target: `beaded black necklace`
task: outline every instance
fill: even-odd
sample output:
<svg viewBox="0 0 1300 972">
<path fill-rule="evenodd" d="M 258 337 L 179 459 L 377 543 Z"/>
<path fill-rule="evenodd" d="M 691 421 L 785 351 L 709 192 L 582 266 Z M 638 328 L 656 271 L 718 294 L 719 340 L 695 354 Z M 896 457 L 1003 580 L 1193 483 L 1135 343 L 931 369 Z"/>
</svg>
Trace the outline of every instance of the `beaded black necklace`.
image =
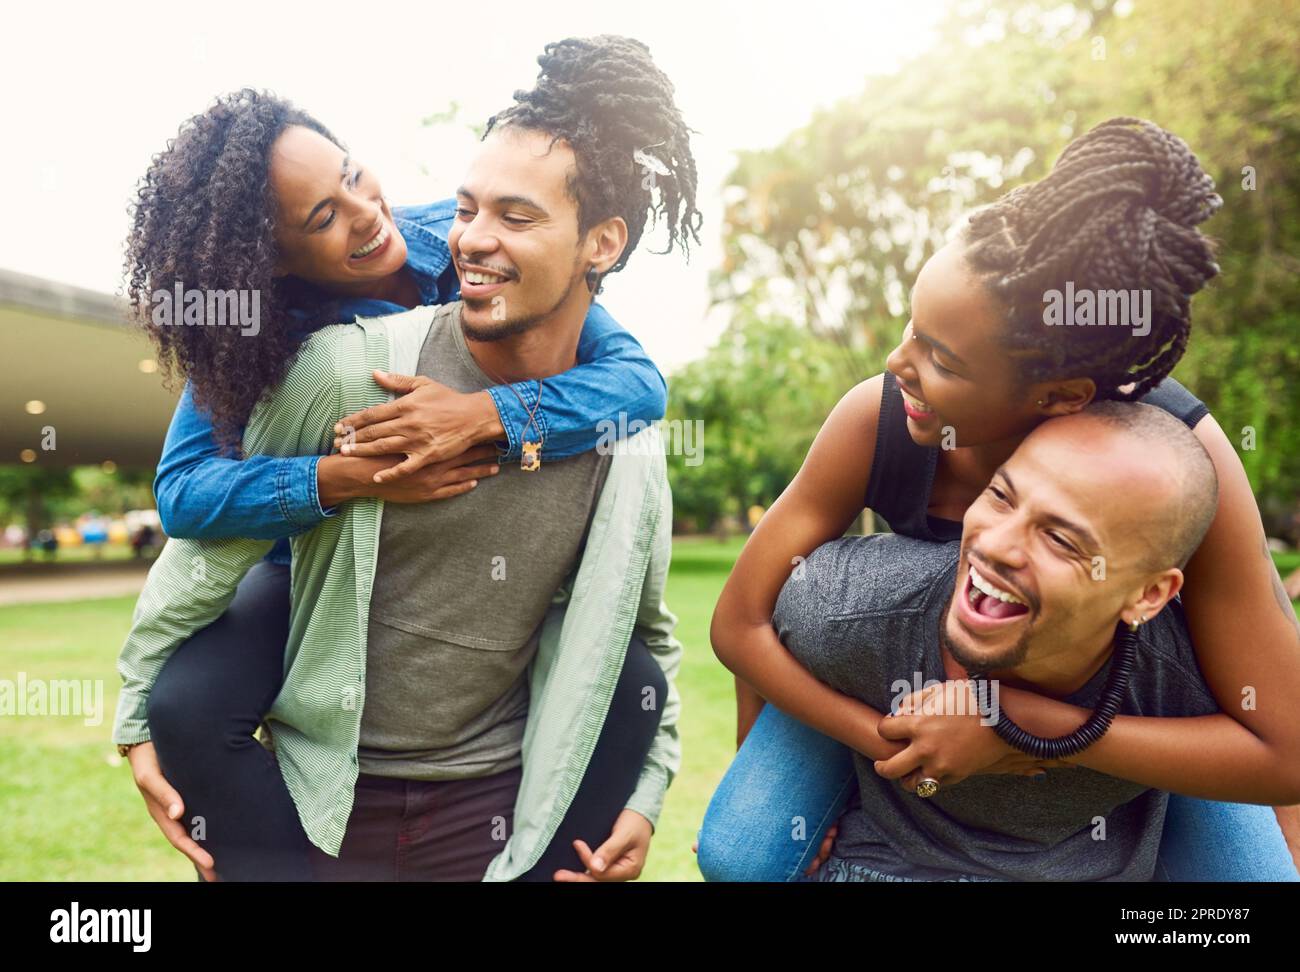
<svg viewBox="0 0 1300 972">
<path fill-rule="evenodd" d="M 1096 742 L 1108 729 L 1119 709 L 1124 691 L 1136 661 L 1138 640 L 1136 630 L 1119 622 L 1116 633 L 1115 646 L 1105 687 L 1094 710 L 1082 726 L 1068 734 L 1053 738 L 1043 738 L 1030 733 L 1018 725 L 999 707 L 997 722 L 993 727 L 998 736 L 1014 748 L 1040 759 L 1061 759 L 1076 754 Z M 970 673 L 978 698 L 988 698 L 987 673 Z"/>
</svg>

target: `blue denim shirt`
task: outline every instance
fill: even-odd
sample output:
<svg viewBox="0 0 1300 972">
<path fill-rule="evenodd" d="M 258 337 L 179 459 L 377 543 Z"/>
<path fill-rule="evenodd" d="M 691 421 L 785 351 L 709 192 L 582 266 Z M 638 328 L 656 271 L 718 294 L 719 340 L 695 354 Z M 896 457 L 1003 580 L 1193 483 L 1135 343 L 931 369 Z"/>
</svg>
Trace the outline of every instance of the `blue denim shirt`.
<svg viewBox="0 0 1300 972">
<path fill-rule="evenodd" d="M 266 559 L 283 564 L 291 560 L 287 537 L 311 528 L 336 512 L 320 507 L 315 470 L 321 456 L 230 458 L 216 444 L 211 417 L 196 407 L 190 385 L 186 384 L 169 428 L 153 487 L 163 530 L 169 536 L 190 539 L 252 538 L 278 540 Z M 537 410 L 529 439 L 543 438 L 546 458 L 562 458 L 593 449 L 600 438 L 596 423 L 625 411 L 629 426 L 633 420 L 654 421 L 665 415 L 667 384 L 635 338 L 594 302 L 586 319 L 577 350 L 578 366 L 547 380 L 543 403 Z M 451 263 L 447 239 L 456 211 L 455 199 L 393 210 L 394 222 L 408 246 L 407 267 L 414 277 L 425 303 L 444 303 L 459 298 L 458 280 Z M 518 457 L 522 452 L 521 437 L 537 395 L 536 381 L 489 388 L 507 436 L 502 459 Z M 405 312 L 406 307 L 377 299 L 351 299 L 341 302 L 340 321 Z"/>
</svg>

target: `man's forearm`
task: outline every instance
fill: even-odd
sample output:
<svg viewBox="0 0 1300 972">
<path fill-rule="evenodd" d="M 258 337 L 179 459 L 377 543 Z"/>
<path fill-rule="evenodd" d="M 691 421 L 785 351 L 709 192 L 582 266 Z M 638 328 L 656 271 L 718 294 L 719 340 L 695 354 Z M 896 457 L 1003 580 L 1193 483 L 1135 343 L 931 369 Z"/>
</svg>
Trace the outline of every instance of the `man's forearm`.
<svg viewBox="0 0 1300 972">
<path fill-rule="evenodd" d="M 133 622 L 116 665 L 123 681 L 113 727 L 113 742 L 126 744 L 150 739 L 147 717 L 148 697 L 159 674 L 169 657 L 184 641 L 222 615 L 234 597 L 240 581 L 250 567 L 270 549 L 271 541 L 249 540 L 197 541 L 170 539 L 156 559 L 137 602 Z"/>
<path fill-rule="evenodd" d="M 1294 768 L 1280 767 L 1271 747 L 1225 713 L 1177 718 L 1117 716 L 1106 734 L 1097 742 L 1067 761 L 1127 780 L 1197 798 L 1284 806 L 1300 802 L 1300 785 Z M 1049 737 L 1064 735 L 1079 727 L 1089 716 L 1089 710 L 1005 685 L 1000 687 L 1000 703 L 1013 720 L 1033 734 Z"/>
<path fill-rule="evenodd" d="M 655 662 L 662 670 L 667 688 L 657 729 L 644 762 L 637 786 L 625 806 L 641 814 L 655 827 L 667 789 L 680 768 L 681 748 L 678 726 L 681 702 L 676 683 L 683 652 L 681 643 L 674 634 L 678 620 L 663 601 L 672 549 L 670 494 L 666 476 L 661 469 L 658 498 L 660 508 L 634 629 L 634 636 L 640 637 Z"/>
</svg>

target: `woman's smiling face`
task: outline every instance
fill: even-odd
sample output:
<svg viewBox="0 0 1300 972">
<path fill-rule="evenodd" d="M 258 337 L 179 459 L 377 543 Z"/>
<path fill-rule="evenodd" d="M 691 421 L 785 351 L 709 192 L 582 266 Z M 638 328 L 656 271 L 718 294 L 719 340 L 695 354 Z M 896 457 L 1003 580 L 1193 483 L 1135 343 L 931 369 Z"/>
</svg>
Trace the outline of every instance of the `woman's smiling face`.
<svg viewBox="0 0 1300 972">
<path fill-rule="evenodd" d="M 269 174 L 277 205 L 275 237 L 279 253 L 278 269 L 330 290 L 345 291 L 394 274 L 406 263 L 406 244 L 396 227 L 377 178 L 326 137 L 297 124 L 286 128 L 272 147 Z"/>
<path fill-rule="evenodd" d="M 911 317 L 899 344 L 887 357 L 886 366 L 898 383 L 909 432 L 918 444 L 926 446 L 971 446 L 1025 434 L 1044 417 L 1035 404 L 1049 383 L 1027 385 L 1019 374 L 1014 356 L 1003 347 L 1004 311 L 966 264 L 963 243 L 958 238 L 938 251 L 922 266 L 912 294 Z"/>
</svg>

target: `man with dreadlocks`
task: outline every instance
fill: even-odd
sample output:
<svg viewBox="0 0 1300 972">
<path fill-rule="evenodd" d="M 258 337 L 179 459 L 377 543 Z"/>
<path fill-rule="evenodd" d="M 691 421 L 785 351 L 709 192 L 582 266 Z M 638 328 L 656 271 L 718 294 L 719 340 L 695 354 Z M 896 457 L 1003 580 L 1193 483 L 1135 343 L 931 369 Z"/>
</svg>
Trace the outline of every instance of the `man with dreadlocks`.
<svg viewBox="0 0 1300 972">
<path fill-rule="evenodd" d="M 662 596 L 671 549 L 671 504 L 659 431 L 653 427 L 612 448 L 544 462 L 533 452 L 451 501 L 402 507 L 362 498 L 313 531 L 293 537 L 293 606 L 284 687 L 267 718 L 283 775 L 311 844 L 312 869 L 320 880 L 627 880 L 640 874 L 666 789 L 679 767 L 677 670 L 681 650 Z M 353 444 L 385 397 L 371 371 L 408 374 L 468 393 L 500 383 L 536 381 L 535 403 L 545 397 L 546 380 L 573 365 L 585 315 L 605 276 L 624 268 L 650 220 L 665 219 L 671 248 L 697 240 L 696 167 L 671 84 L 638 41 L 607 36 L 548 44 L 536 86 L 492 119 L 458 194 L 457 222 L 448 241 L 463 300 L 322 330 L 308 340 L 280 387 L 253 413 L 244 439 L 247 450 L 283 454 Z M 171 541 L 151 574 L 123 655 L 123 671 L 145 686 L 173 647 L 220 612 L 241 576 L 267 549 L 265 541 Z M 619 733 L 602 732 L 612 710 L 619 713 Z M 195 557 L 205 564 L 201 579 L 191 575 Z M 545 427 L 524 438 L 544 444 Z"/>
</svg>

